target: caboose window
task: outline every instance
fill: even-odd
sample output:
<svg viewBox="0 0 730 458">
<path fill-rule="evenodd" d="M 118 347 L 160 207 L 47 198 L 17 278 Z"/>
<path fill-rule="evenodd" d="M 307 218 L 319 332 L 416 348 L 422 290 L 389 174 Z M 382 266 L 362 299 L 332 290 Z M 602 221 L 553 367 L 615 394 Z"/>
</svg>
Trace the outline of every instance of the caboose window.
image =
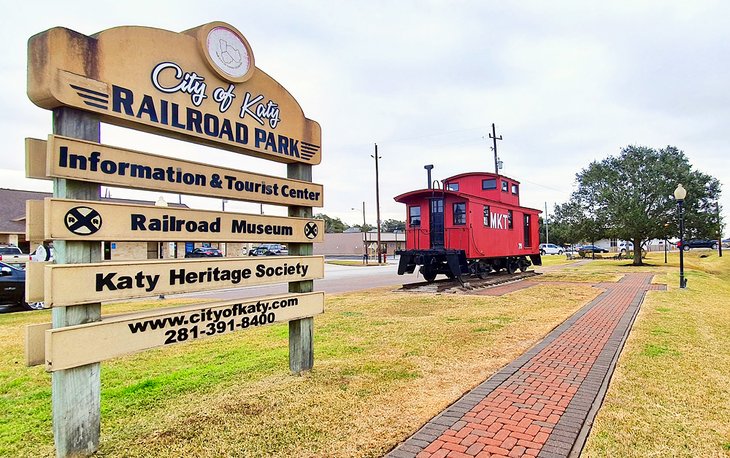
<svg viewBox="0 0 730 458">
<path fill-rule="evenodd" d="M 487 205 L 485 205 L 483 210 L 484 226 L 486 227 L 490 227 L 490 207 Z"/>
<path fill-rule="evenodd" d="M 508 227 L 509 229 L 513 229 L 513 212 L 512 210 L 508 210 Z"/>
<path fill-rule="evenodd" d="M 466 203 L 463 202 L 459 203 L 453 203 L 453 225 L 466 225 L 466 214 L 465 210 L 466 206 Z"/>
<path fill-rule="evenodd" d="M 508 182 L 506 181 L 502 181 L 501 184 L 501 190 L 504 192 L 508 192 Z"/>
<path fill-rule="evenodd" d="M 458 192 L 459 190 L 459 183 L 448 183 L 447 186 L 447 190 L 452 191 Z"/>
<path fill-rule="evenodd" d="M 517 195 L 518 193 L 518 185 L 516 184 L 512 184 L 511 189 L 512 194 Z"/>
<path fill-rule="evenodd" d="M 495 179 L 486 179 L 482 180 L 482 190 L 489 190 L 496 189 L 497 187 L 497 180 Z"/>
<path fill-rule="evenodd" d="M 409 225 L 412 227 L 419 227 L 421 223 L 421 210 L 420 206 L 413 206 L 409 208 Z"/>
</svg>

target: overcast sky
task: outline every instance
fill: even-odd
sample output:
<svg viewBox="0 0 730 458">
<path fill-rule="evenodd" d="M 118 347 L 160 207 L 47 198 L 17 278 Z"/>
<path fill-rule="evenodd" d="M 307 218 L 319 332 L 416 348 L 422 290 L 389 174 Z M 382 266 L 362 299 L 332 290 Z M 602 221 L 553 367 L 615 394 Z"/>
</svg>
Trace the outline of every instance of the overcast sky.
<svg viewBox="0 0 730 458">
<path fill-rule="evenodd" d="M 381 219 L 405 219 L 405 207 L 392 201 L 395 195 L 426 186 L 425 164 L 434 164 L 434 178 L 441 179 L 466 171 L 494 171 L 494 161 L 488 137 L 493 122 L 503 139 L 498 145 L 504 174 L 522 182 L 522 205 L 543 209 L 568 200 L 575 183 L 575 174 L 594 160 L 616 155 L 629 143 L 659 148 L 672 144 L 685 152 L 695 168 L 722 181 L 724 216 L 730 209 L 730 162 L 726 153 L 730 140 L 730 3 L 718 1 L 647 1 L 605 2 L 577 1 L 226 1 L 90 2 L 85 1 L 19 1 L 4 9 L 0 36 L 5 44 L 0 71 L 0 128 L 5 150 L 0 163 L 0 187 L 51 191 L 50 183 L 24 179 L 24 137 L 45 138 L 51 131 L 51 112 L 35 107 L 26 97 L 27 38 L 54 26 L 63 26 L 87 35 L 119 25 L 139 25 L 181 31 L 218 19 L 237 27 L 251 44 L 257 66 L 281 83 L 298 100 L 308 118 L 318 121 L 322 128 L 322 164 L 314 168 L 314 181 L 325 185 L 325 212 L 350 224 L 361 224 L 363 200 L 368 223 L 375 224 L 375 185 L 374 142 L 379 147 Z M 103 125 L 102 143 L 265 173 L 286 175 L 283 165 Z M 183 202 L 198 208 L 220 208 L 221 202 L 183 196 Z M 111 197 L 136 197 L 156 200 L 159 195 L 113 189 Z M 229 202 L 225 210 L 248 212 L 259 210 L 257 205 Z M 265 213 L 282 214 L 282 208 L 264 207 Z M 177 195 L 163 195 L 168 201 L 177 201 Z"/>
</svg>

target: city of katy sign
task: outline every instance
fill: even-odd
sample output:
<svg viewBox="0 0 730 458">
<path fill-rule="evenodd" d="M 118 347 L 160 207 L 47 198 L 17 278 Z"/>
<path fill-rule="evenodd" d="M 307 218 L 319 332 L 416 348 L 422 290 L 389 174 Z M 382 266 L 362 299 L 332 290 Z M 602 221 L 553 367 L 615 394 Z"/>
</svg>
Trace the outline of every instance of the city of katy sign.
<svg viewBox="0 0 730 458">
<path fill-rule="evenodd" d="M 112 186 L 249 201 L 251 202 L 290 206 L 323 207 L 323 185 L 314 183 L 277 177 L 182 160 L 104 145 L 98 143 L 50 135 L 48 141 L 26 138 L 26 177 L 38 179 L 62 178 L 108 184 Z"/>
<path fill-rule="evenodd" d="M 166 308 L 162 310 L 153 310 L 103 318 L 98 322 L 47 330 L 45 338 L 45 355 L 46 369 L 50 371 L 60 370 L 100 361 L 160 346 L 180 343 L 280 322 L 284 322 L 320 314 L 324 312 L 324 292 L 314 292 L 295 295 L 277 296 Z"/>
<path fill-rule="evenodd" d="M 106 122 L 169 136 L 280 162 L 316 165 L 321 162 L 321 129 L 318 123 L 305 117 L 301 108 L 291 94 L 272 78 L 255 66 L 253 53 L 246 39 L 230 24 L 214 22 L 180 33 L 152 28 L 134 26 L 118 27 L 102 31 L 90 37 L 59 26 L 31 37 L 28 44 L 28 96 L 38 106 L 49 109 L 67 106 L 93 112 Z"/>
<path fill-rule="evenodd" d="M 45 198 L 44 203 L 44 240 L 157 241 L 203 240 L 213 242 L 268 242 L 297 243 L 322 242 L 324 238 L 324 221 L 317 219 L 258 215 L 155 206 L 146 206 L 88 201 Z"/>
<path fill-rule="evenodd" d="M 183 262 L 179 260 L 149 261 L 132 264 L 125 262 L 110 262 L 87 264 L 44 265 L 44 299 L 47 306 L 64 306 L 96 302 L 231 288 L 319 279 L 324 278 L 324 256 L 268 256 L 266 257 L 190 259 Z"/>
</svg>

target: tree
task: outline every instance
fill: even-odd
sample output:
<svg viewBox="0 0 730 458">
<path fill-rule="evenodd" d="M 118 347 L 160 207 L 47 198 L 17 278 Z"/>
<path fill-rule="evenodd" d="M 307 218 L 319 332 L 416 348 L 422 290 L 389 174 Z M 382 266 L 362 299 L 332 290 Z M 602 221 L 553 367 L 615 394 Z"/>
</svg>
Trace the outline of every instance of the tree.
<svg viewBox="0 0 730 458">
<path fill-rule="evenodd" d="M 345 231 L 349 226 L 340 220 L 340 218 L 332 218 L 325 214 L 316 214 L 313 218 L 324 220 L 325 224 L 325 233 L 341 233 Z"/>
<path fill-rule="evenodd" d="M 392 219 L 389 219 L 381 222 L 381 230 L 384 232 L 394 232 L 399 231 L 404 232 L 406 227 L 405 223 L 406 222 Z"/>
<path fill-rule="evenodd" d="M 363 225 L 361 225 L 357 224 L 351 227 L 357 228 L 361 231 L 359 232 L 368 232 L 376 228 L 366 223 Z"/>
<path fill-rule="evenodd" d="M 652 239 L 665 237 L 666 233 L 678 234 L 677 204 L 673 197 L 674 188 L 681 183 L 689 191 L 684 203 L 686 238 L 706 237 L 716 231 L 717 222 L 715 206 L 720 194 L 720 182 L 712 176 L 693 170 L 685 154 L 672 145 L 659 150 L 641 146 L 626 146 L 618 157 L 609 157 L 599 162 L 595 161 L 577 175 L 578 188 L 573 194 L 566 210 L 575 215 L 581 235 L 591 232 L 633 242 L 634 248 L 633 265 L 642 265 L 641 252 L 642 243 Z"/>
<path fill-rule="evenodd" d="M 564 204 L 556 205 L 553 214 L 553 221 L 550 226 L 550 230 L 551 238 L 555 240 L 555 243 L 568 244 L 574 244 L 579 241 L 586 240 L 592 243 L 603 237 L 605 233 L 605 229 L 603 221 L 598 216 L 589 206 L 584 206 L 576 200 L 572 200 Z"/>
</svg>

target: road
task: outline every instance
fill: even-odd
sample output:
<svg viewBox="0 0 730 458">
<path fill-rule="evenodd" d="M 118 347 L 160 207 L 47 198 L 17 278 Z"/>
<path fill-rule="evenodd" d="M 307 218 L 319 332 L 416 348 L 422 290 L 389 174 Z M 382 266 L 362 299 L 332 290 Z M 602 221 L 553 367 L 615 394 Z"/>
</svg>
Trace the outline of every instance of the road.
<svg viewBox="0 0 730 458">
<path fill-rule="evenodd" d="M 325 278 L 314 282 L 314 291 L 323 291 L 327 293 L 338 293 L 355 291 L 384 286 L 391 286 L 396 287 L 404 283 L 410 283 L 416 281 L 416 274 L 400 276 L 397 275 L 397 264 L 388 264 L 384 266 L 344 266 L 329 264 L 325 264 Z M 242 298 L 255 297 L 287 293 L 288 285 L 284 284 L 257 286 L 203 292 L 189 293 L 176 295 L 173 297 L 197 297 L 209 299 L 225 300 Z"/>
<path fill-rule="evenodd" d="M 325 278 L 314 282 L 314 290 L 329 293 L 338 293 L 355 291 L 384 286 L 391 286 L 396 287 L 404 283 L 411 283 L 417 281 L 416 274 L 400 276 L 397 275 L 397 264 L 393 263 L 382 266 L 344 266 L 329 264 L 325 264 Z M 288 287 L 286 283 L 272 285 L 244 287 L 230 289 L 172 295 L 168 295 L 167 299 L 174 298 L 195 297 L 220 300 L 230 300 L 242 298 L 259 297 L 287 293 Z M 19 307 L 0 305 L 0 313 L 12 312 L 23 310 Z"/>
</svg>

